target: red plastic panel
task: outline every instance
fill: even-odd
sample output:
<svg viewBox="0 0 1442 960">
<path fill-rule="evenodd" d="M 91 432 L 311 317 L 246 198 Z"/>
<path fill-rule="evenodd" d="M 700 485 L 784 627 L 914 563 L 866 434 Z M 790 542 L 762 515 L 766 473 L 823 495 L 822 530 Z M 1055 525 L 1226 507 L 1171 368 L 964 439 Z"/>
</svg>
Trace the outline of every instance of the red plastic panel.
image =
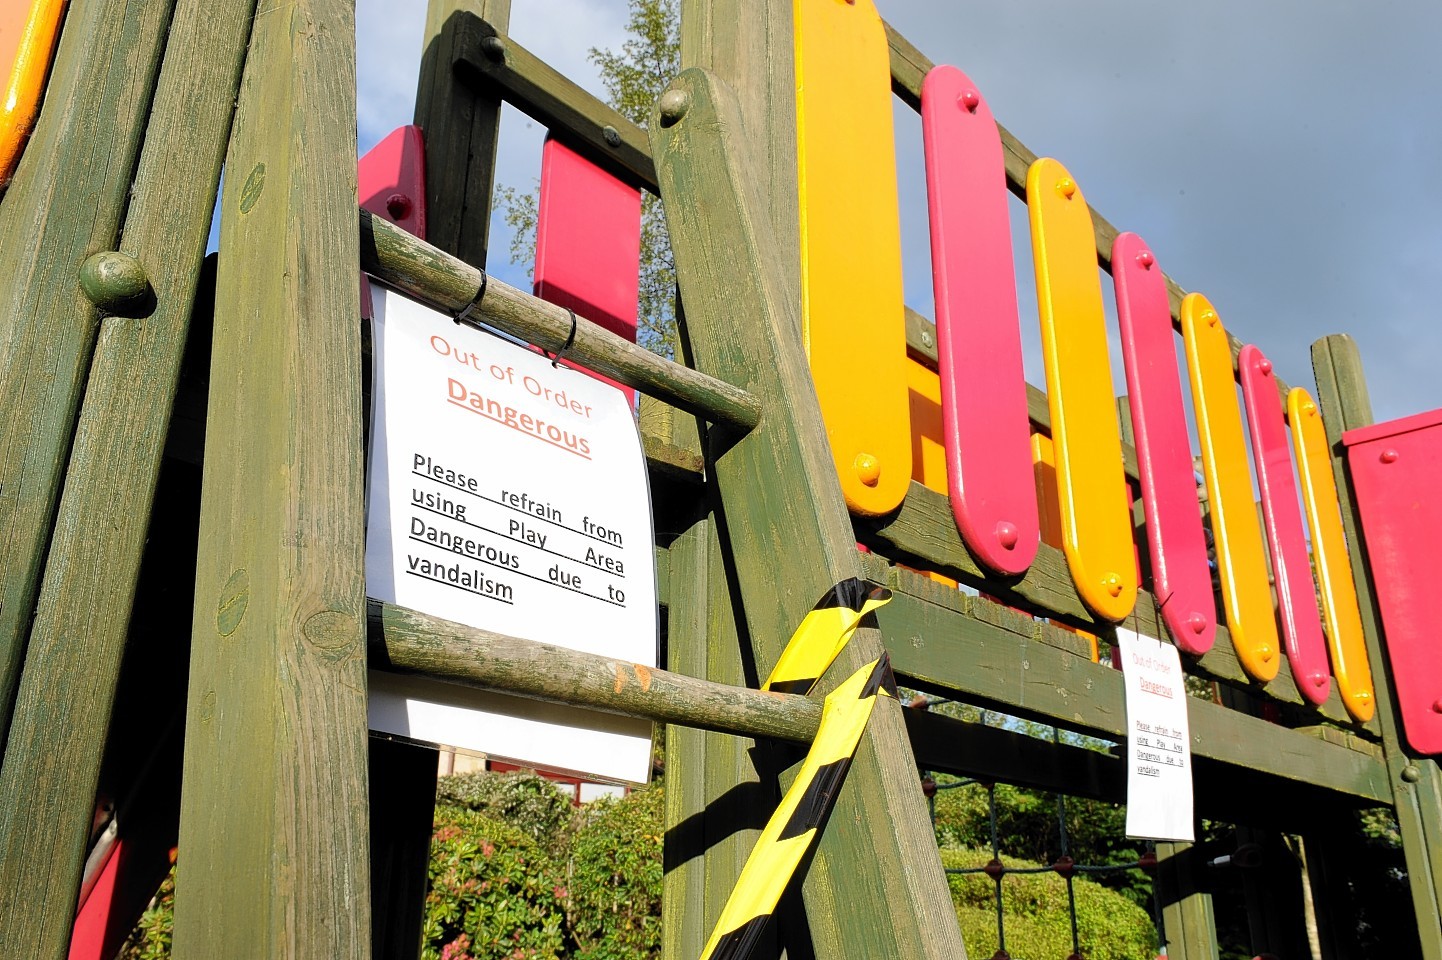
<svg viewBox="0 0 1442 960">
<path fill-rule="evenodd" d="M 1178 647 L 1193 655 L 1205 654 L 1213 645 L 1217 626 L 1214 600 L 1173 337 L 1168 297 L 1163 273 L 1143 240 L 1134 233 L 1121 233 L 1114 242 L 1112 265 L 1125 371 L 1151 559 L 1154 592 L 1165 623 Z"/>
<path fill-rule="evenodd" d="M 1407 741 L 1420 753 L 1442 754 L 1442 662 L 1436 637 L 1436 586 L 1442 579 L 1442 497 L 1437 496 L 1437 478 L 1442 475 L 1442 410 L 1347 432 L 1343 437 L 1386 638 L 1386 646 Z"/>
<path fill-rule="evenodd" d="M 1024 573 L 1036 555 L 1038 540 L 1038 508 L 1029 483 L 1031 464 L 1028 417 L 1003 154 L 998 128 L 986 103 L 966 75 L 951 65 L 931 69 L 922 85 L 921 108 L 926 169 L 942 407 L 950 500 L 961 536 L 980 561 L 1001 574 Z"/>
<path fill-rule="evenodd" d="M 1325 644 L 1291 457 L 1291 444 L 1272 364 L 1255 345 L 1246 345 L 1238 356 L 1238 368 L 1261 500 L 1265 531 L 1272 561 L 1283 638 L 1295 683 L 1305 699 L 1317 705 L 1326 700 L 1331 688 Z"/>
<path fill-rule="evenodd" d="M 395 130 L 362 157 L 358 164 L 358 187 L 359 205 L 373 214 L 384 218 L 419 238 L 424 239 L 426 228 L 423 131 L 417 126 L 403 126 Z"/>
<path fill-rule="evenodd" d="M 548 137 L 543 148 L 538 216 L 534 292 L 538 297 L 572 310 L 632 342 L 636 341 L 639 283 L 641 230 L 641 196 L 639 188 L 630 186 L 554 139 Z M 635 391 L 621 386 L 633 403 Z"/>
</svg>

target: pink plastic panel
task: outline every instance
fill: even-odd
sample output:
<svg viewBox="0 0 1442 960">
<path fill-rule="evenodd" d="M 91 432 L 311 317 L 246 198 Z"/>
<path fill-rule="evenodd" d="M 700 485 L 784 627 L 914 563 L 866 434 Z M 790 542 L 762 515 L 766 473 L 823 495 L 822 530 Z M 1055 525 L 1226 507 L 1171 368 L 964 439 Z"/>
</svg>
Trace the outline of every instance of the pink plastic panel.
<svg viewBox="0 0 1442 960">
<path fill-rule="evenodd" d="M 1366 550 L 1382 618 L 1397 699 L 1408 743 L 1420 753 L 1442 754 L 1442 657 L 1437 638 L 1436 585 L 1442 581 L 1442 498 L 1438 496 L 1437 478 L 1442 475 L 1442 410 L 1346 432 L 1342 438 L 1363 524 Z"/>
<path fill-rule="evenodd" d="M 943 423 L 950 499 L 960 534 L 980 562 L 1002 574 L 1024 573 L 1037 553 L 1039 520 L 1032 482 L 1030 437 L 1002 148 L 998 129 L 989 108 L 965 74 L 952 66 L 937 66 L 923 80 L 921 109 L 928 195 Z"/>
<path fill-rule="evenodd" d="M 359 205 L 373 214 L 384 218 L 419 238 L 424 239 L 426 230 L 424 152 L 422 130 L 415 126 L 403 126 L 395 130 L 362 157 L 358 165 L 358 187 Z"/>
<path fill-rule="evenodd" d="M 1155 592 L 1165 623 L 1178 647 L 1198 656 L 1212 648 L 1216 631 L 1215 605 L 1200 513 L 1164 276 L 1149 248 L 1137 234 L 1121 233 L 1114 242 L 1112 265 L 1130 410 L 1132 417 Z"/>
<path fill-rule="evenodd" d="M 630 186 L 549 136 L 543 147 L 534 284 L 535 296 L 569 309 L 632 342 L 636 340 L 640 267 L 641 199 L 640 189 Z M 622 388 L 634 403 L 634 390 Z"/>
<path fill-rule="evenodd" d="M 1272 364 L 1255 345 L 1247 345 L 1241 349 L 1237 362 L 1260 492 L 1265 531 L 1271 556 L 1283 636 L 1294 680 L 1303 697 L 1316 705 L 1326 701 L 1331 685 L 1325 644 L 1291 456 L 1291 444 Z"/>
</svg>

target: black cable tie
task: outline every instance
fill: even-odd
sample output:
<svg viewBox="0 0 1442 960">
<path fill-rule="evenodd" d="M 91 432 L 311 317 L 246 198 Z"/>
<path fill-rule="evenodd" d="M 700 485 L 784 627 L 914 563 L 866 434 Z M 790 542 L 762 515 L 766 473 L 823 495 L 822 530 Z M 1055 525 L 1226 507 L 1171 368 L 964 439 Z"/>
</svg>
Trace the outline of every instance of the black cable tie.
<svg viewBox="0 0 1442 960">
<path fill-rule="evenodd" d="M 482 300 L 487 290 L 488 280 L 488 275 L 482 270 L 480 285 L 476 294 L 472 299 L 453 319 L 456 324 L 465 324 L 475 327 L 479 322 L 470 317 Z"/>
<path fill-rule="evenodd" d="M 577 331 L 577 317 L 574 311 L 567 307 L 567 311 L 570 317 L 570 330 L 567 338 L 561 349 L 554 353 L 551 360 L 553 368 L 558 368 L 561 360 L 565 353 L 571 349 L 574 344 Z"/>
</svg>

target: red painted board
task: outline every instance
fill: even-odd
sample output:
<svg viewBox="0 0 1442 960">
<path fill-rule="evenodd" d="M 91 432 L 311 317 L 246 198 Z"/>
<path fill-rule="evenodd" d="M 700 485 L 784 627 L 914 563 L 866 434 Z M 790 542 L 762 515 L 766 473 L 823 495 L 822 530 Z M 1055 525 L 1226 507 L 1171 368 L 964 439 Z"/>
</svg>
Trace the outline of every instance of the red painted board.
<svg viewBox="0 0 1442 960">
<path fill-rule="evenodd" d="M 921 100 L 944 433 L 949 497 L 960 534 L 980 562 L 1002 574 L 1020 574 L 1033 562 L 1039 540 L 1038 508 L 1031 486 L 1030 437 L 1003 154 L 998 128 L 989 107 L 966 75 L 952 66 L 937 66 L 923 81 Z"/>
<path fill-rule="evenodd" d="M 424 150 L 422 130 L 416 126 L 402 126 L 395 130 L 364 155 L 358 163 L 358 194 L 360 207 L 395 224 L 418 238 L 424 239 L 426 228 Z"/>
<path fill-rule="evenodd" d="M 1302 696 L 1313 704 L 1322 704 L 1330 694 L 1331 685 L 1325 643 L 1291 456 L 1291 444 L 1272 364 L 1255 345 L 1243 346 L 1237 362 L 1261 501 L 1265 531 L 1270 552 L 1283 637 L 1293 677 Z"/>
<path fill-rule="evenodd" d="M 1436 613 L 1437 585 L 1442 579 L 1442 497 L 1438 496 L 1437 479 L 1442 473 L 1442 410 L 1350 431 L 1343 435 L 1351 478 L 1361 516 L 1367 556 L 1382 617 L 1388 657 L 1407 742 L 1421 754 L 1442 754 L 1442 655 L 1437 640 Z"/>
<path fill-rule="evenodd" d="M 1212 648 L 1217 627 L 1215 606 L 1178 369 L 1165 278 L 1152 252 L 1138 235 L 1122 232 L 1113 243 L 1113 274 L 1125 371 L 1152 566 L 1153 588 L 1164 621 L 1178 648 L 1196 656 Z"/>
<path fill-rule="evenodd" d="M 635 343 L 637 336 L 641 236 L 641 193 L 555 139 L 548 137 L 543 147 L 538 216 L 534 295 L 566 308 Z M 634 404 L 634 390 L 621 386 Z"/>
</svg>

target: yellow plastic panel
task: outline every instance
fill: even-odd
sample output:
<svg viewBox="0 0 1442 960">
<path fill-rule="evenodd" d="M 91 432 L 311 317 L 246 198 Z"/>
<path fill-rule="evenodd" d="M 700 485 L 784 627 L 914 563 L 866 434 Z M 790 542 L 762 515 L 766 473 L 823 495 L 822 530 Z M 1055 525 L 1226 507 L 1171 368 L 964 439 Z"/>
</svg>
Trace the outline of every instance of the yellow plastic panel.
<svg viewBox="0 0 1442 960">
<path fill-rule="evenodd" d="M 948 491 L 947 461 L 944 441 L 939 374 L 908 357 L 906 361 L 911 429 L 912 479 L 931 490 L 946 495 Z M 918 571 L 933 581 L 955 588 L 958 584 L 955 580 L 933 571 Z"/>
<path fill-rule="evenodd" d="M 901 504 L 912 478 L 900 240 L 888 46 L 882 22 L 871 0 L 795 0 L 798 165 L 803 331 L 813 376 L 842 489 L 849 507 L 857 513 L 876 515 L 892 511 Z"/>
<path fill-rule="evenodd" d="M 1238 658 L 1248 675 L 1267 682 L 1277 675 L 1280 664 L 1278 631 L 1261 528 L 1253 495 L 1229 338 L 1216 310 L 1204 296 L 1193 292 L 1182 301 L 1181 320 L 1227 623 Z"/>
<path fill-rule="evenodd" d="M 1351 566 L 1344 535 L 1330 453 L 1318 407 L 1304 388 L 1296 387 L 1288 393 L 1287 409 L 1301 489 L 1311 534 L 1311 544 L 1321 596 L 1330 657 L 1342 701 L 1350 714 L 1361 723 L 1370 720 L 1375 711 L 1373 686 Z"/>
<path fill-rule="evenodd" d="M 1037 160 L 1027 173 L 1027 192 L 1056 470 L 1063 548 L 1079 596 L 1099 616 L 1118 623 L 1132 612 L 1139 589 L 1128 500 L 1121 495 L 1125 485 L 1120 436 L 1112 387 L 1104 315 L 1092 220 L 1084 197 L 1066 169 L 1054 159 Z"/>
</svg>

